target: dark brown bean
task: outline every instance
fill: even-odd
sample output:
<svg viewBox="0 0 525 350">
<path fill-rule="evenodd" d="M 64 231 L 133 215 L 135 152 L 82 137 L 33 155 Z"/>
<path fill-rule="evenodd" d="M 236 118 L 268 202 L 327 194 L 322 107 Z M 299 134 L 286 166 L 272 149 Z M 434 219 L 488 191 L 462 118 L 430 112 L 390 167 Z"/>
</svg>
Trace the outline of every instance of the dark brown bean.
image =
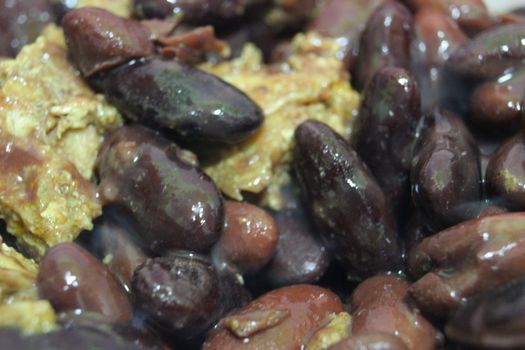
<svg viewBox="0 0 525 350">
<path fill-rule="evenodd" d="M 135 58 L 145 57 L 153 54 L 154 50 L 153 42 L 149 38 L 149 33 L 139 22 L 123 18 L 103 9 L 89 7 L 72 10 L 64 16 L 63 23 L 64 32 L 70 55 L 84 76 L 88 77 L 99 72 L 119 65 Z"/>
<path fill-rule="evenodd" d="M 115 131 L 107 137 L 99 155 L 98 170 L 101 180 L 101 193 L 106 203 L 114 202 L 123 206 L 129 210 L 138 223 L 139 233 L 152 251 L 162 252 L 172 249 L 186 249 L 198 251 L 207 251 L 219 238 L 223 225 L 223 206 L 221 196 L 211 179 L 191 163 L 187 163 L 181 149 L 177 145 L 142 127 L 136 126 L 125 126 Z"/>
<path fill-rule="evenodd" d="M 144 59 L 103 72 L 89 79 L 95 88 L 105 93 L 106 97 L 129 119 L 157 128 L 167 129 L 175 133 L 176 137 L 189 141 L 213 141 L 225 143 L 235 143 L 244 139 L 256 130 L 263 121 L 263 114 L 260 108 L 244 93 L 217 77 L 175 60 L 164 60 L 158 58 Z"/>
<path fill-rule="evenodd" d="M 49 300 L 57 311 L 76 310 L 98 312 L 113 321 L 126 321 L 132 318 L 132 309 L 126 293 L 123 287 L 105 266 L 101 264 L 97 259 L 75 243 L 62 243 L 49 249 L 41 260 L 37 281 L 39 292 L 42 297 Z"/>
<path fill-rule="evenodd" d="M 481 201 L 481 171 L 478 150 L 470 133 L 459 118 L 452 113 L 435 109 L 429 120 L 430 125 L 424 137 L 419 151 L 412 162 L 411 178 L 412 198 L 415 205 L 425 216 L 431 228 L 438 230 L 450 226 L 477 215 L 476 207 L 469 204 Z"/>
<path fill-rule="evenodd" d="M 407 350 L 409 349 L 399 337 L 390 334 L 379 332 L 371 332 L 369 333 L 362 333 L 358 335 L 352 335 L 339 342 L 331 346 L 326 350 Z"/>
<path fill-rule="evenodd" d="M 519 127 L 525 107 L 523 103 L 523 98 L 525 95 L 525 68 L 506 74 L 493 81 L 480 86 L 475 90 L 470 101 L 470 118 L 477 126 L 493 133 L 497 130 L 501 132 L 513 132 Z"/>
<path fill-rule="evenodd" d="M 420 98 L 419 89 L 414 77 L 403 68 L 387 67 L 378 71 L 367 87 L 364 93 L 364 101 L 352 136 L 354 147 L 359 156 L 367 165 L 389 199 L 398 217 L 406 210 L 410 197 L 409 173 L 416 140 L 417 128 L 421 118 Z"/>
<path fill-rule="evenodd" d="M 492 156 L 487 168 L 486 181 L 488 189 L 496 201 L 501 200 L 509 208 L 517 210 L 525 210 L 525 135 L 521 131 L 519 134 L 505 142 Z"/>
<path fill-rule="evenodd" d="M 423 240 L 418 246 L 416 252 L 411 256 L 410 268 L 413 275 L 420 278 L 410 288 L 411 295 L 415 298 L 422 310 L 429 314 L 443 316 L 459 307 L 466 298 L 479 294 L 519 277 L 525 276 L 525 240 L 523 233 L 525 226 L 525 213 L 513 213 L 485 217 L 460 224 Z"/>
<path fill-rule="evenodd" d="M 241 273 L 250 272 L 254 272 L 261 269 L 273 256 L 278 240 L 278 233 L 275 221 L 268 213 L 256 206 L 248 203 L 242 203 L 231 201 L 226 201 L 224 205 L 225 207 L 225 216 L 224 229 L 220 239 L 214 248 L 214 254 L 217 259 L 236 266 Z"/>
<path fill-rule="evenodd" d="M 409 283 L 401 277 L 391 276 L 375 276 L 364 281 L 354 290 L 351 300 L 352 318 L 352 334 L 358 335 L 362 333 L 375 332 L 382 332 L 397 336 L 402 339 L 408 349 L 435 349 L 438 344 L 438 333 L 430 323 L 420 315 L 419 311 L 409 304 L 407 297 Z"/>
<path fill-rule="evenodd" d="M 447 336 L 455 341 L 475 347 L 495 349 L 517 349 L 525 347 L 525 280 L 521 279 L 508 284 L 495 290 L 471 299 L 463 306 L 457 312 L 448 322 L 445 329 Z"/>
<path fill-rule="evenodd" d="M 463 77 L 482 80 L 489 79 L 495 79 L 502 75 L 509 70 L 522 67 L 525 59 L 525 40 L 521 40 L 525 37 L 525 25 L 505 25 L 484 32 L 479 35 L 456 50 L 449 59 L 446 65 L 449 70 Z"/>
<path fill-rule="evenodd" d="M 311 285 L 297 285 L 274 290 L 256 299 L 245 307 L 234 312 L 220 322 L 217 328 L 211 332 L 203 346 L 203 350 L 222 349 L 236 350 L 241 349 L 247 350 L 252 349 L 299 349 L 306 342 L 309 335 L 327 321 L 329 314 L 343 312 L 343 306 L 338 297 L 327 289 Z"/>
<path fill-rule="evenodd" d="M 409 10 L 403 5 L 397 1 L 387 0 L 372 13 L 361 36 L 359 47 L 359 54 L 357 58 L 352 77 L 354 85 L 358 90 L 364 89 L 368 83 L 379 69 L 389 66 L 396 66 L 408 69 L 410 68 L 410 50 L 411 34 L 413 23 L 413 19 Z"/>
<path fill-rule="evenodd" d="M 301 124 L 295 131 L 294 165 L 304 194 L 314 219 L 320 230 L 321 236 L 328 247 L 333 250 L 336 258 L 341 261 L 352 278 L 363 278 L 379 271 L 398 270 L 401 266 L 401 255 L 395 222 L 384 194 L 368 169 L 348 143 L 334 131 L 324 124 L 316 121 L 308 121 Z"/>
</svg>

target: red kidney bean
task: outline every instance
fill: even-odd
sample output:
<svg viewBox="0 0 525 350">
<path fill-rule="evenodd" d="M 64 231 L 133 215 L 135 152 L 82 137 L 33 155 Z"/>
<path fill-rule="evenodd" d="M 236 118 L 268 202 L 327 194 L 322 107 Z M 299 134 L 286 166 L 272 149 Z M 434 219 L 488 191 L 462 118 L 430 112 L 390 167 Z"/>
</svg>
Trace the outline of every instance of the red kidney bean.
<svg viewBox="0 0 525 350">
<path fill-rule="evenodd" d="M 350 336 L 339 342 L 331 346 L 326 350 L 407 350 L 409 349 L 399 337 L 390 334 L 379 332 L 372 332 L 368 333 L 364 333 Z"/>
<path fill-rule="evenodd" d="M 210 333 L 202 349 L 206 350 L 219 349 L 228 349 L 232 350 L 241 349 L 300 349 L 310 334 L 321 326 L 327 321 L 329 314 L 343 312 L 343 306 L 338 297 L 327 289 L 311 285 L 295 285 L 274 290 L 256 299 L 243 308 L 235 311 L 219 322 L 218 326 Z"/>
<path fill-rule="evenodd" d="M 525 25 L 505 25 L 488 30 L 482 33 L 456 50 L 449 59 L 446 65 L 449 70 L 463 77 L 473 79 L 484 80 L 497 78 L 509 70 L 518 68 L 523 66 L 523 61 L 525 58 L 525 41 L 521 39 L 525 38 Z"/>
<path fill-rule="evenodd" d="M 521 132 L 508 140 L 493 154 L 487 167 L 486 184 L 489 191 L 496 201 L 501 200 L 508 207 L 512 209 L 525 210 L 525 135 Z"/>
<path fill-rule="evenodd" d="M 352 322 L 352 334 L 358 335 L 362 333 L 373 332 L 381 332 L 398 336 L 404 342 L 408 349 L 435 349 L 438 344 L 438 333 L 430 323 L 420 315 L 419 311 L 413 307 L 407 299 L 409 283 L 401 277 L 391 276 L 376 276 L 363 281 L 354 291 L 351 298 Z"/>
<path fill-rule="evenodd" d="M 410 268 L 413 275 L 420 278 L 410 287 L 410 292 L 422 310 L 429 314 L 443 316 L 459 307 L 465 299 L 525 275 L 525 240 L 522 233 L 525 226 L 525 215 L 521 213 L 514 213 L 491 216 L 465 222 L 423 240 L 418 246 L 410 261 Z"/>
<path fill-rule="evenodd" d="M 470 120 L 479 127 L 491 132 L 496 130 L 507 133 L 515 131 L 520 125 L 524 108 L 523 99 L 525 95 L 525 69 L 523 68 L 518 70 L 504 75 L 493 81 L 480 86 L 475 90 L 470 101 Z"/>
<path fill-rule="evenodd" d="M 359 54 L 356 60 L 352 76 L 354 85 L 359 91 L 365 88 L 368 83 L 379 69 L 389 66 L 396 66 L 409 69 L 410 65 L 410 50 L 411 34 L 413 23 L 413 19 L 409 10 L 403 5 L 397 1 L 387 0 L 372 13 L 361 36 L 359 46 Z"/>
<path fill-rule="evenodd" d="M 214 249 L 215 256 L 221 261 L 234 265 L 241 273 L 250 272 L 254 272 L 261 269 L 273 256 L 278 240 L 278 233 L 275 221 L 268 213 L 256 206 L 248 203 L 242 203 L 231 201 L 226 201 L 224 205 L 225 209 L 225 218 L 223 234 Z"/>
<path fill-rule="evenodd" d="M 177 145 L 142 127 L 134 126 L 125 126 L 115 131 L 107 137 L 99 155 L 98 170 L 101 180 L 101 192 L 106 203 L 117 203 L 128 209 L 138 223 L 139 233 L 152 251 L 162 252 L 172 249 L 186 249 L 206 252 L 218 239 L 222 231 L 224 213 L 221 195 L 210 178 L 192 164 L 187 162 L 187 157 Z"/>
<path fill-rule="evenodd" d="M 62 243 L 49 249 L 41 260 L 37 281 L 39 292 L 42 297 L 49 300 L 57 311 L 79 310 L 89 312 L 98 312 L 113 321 L 126 321 L 132 318 L 132 309 L 126 293 L 122 286 L 106 267 L 101 264 L 96 258 L 79 246 L 73 243 Z"/>
<path fill-rule="evenodd" d="M 396 227 L 387 199 L 371 173 L 348 143 L 334 131 L 324 124 L 316 121 L 306 121 L 297 128 L 295 134 L 294 164 L 300 183 L 313 217 L 321 232 L 321 236 L 328 247 L 334 251 L 334 255 L 344 266 L 351 277 L 356 278 L 366 277 L 379 271 L 398 270 L 401 266 L 401 256 Z"/>
<path fill-rule="evenodd" d="M 521 279 L 471 299 L 457 311 L 447 324 L 445 330 L 448 337 L 457 342 L 478 348 L 503 349 L 517 349 L 525 347 L 525 329 L 524 325 L 525 313 L 525 280 Z"/>
<path fill-rule="evenodd" d="M 361 107 L 359 117 L 353 131 L 354 148 L 360 157 L 367 165 L 389 199 L 398 217 L 406 211 L 410 196 L 409 174 L 416 138 L 417 128 L 421 118 L 420 98 L 419 89 L 414 77 L 403 68 L 387 67 L 378 71 L 367 87 L 364 93 L 364 101 Z"/>
<path fill-rule="evenodd" d="M 148 56 L 154 54 L 154 47 L 147 30 L 139 22 L 123 18 L 103 9 L 87 7 L 73 10 L 65 15 L 62 22 L 70 55 L 84 76 L 87 77 L 99 72 L 119 65 L 133 59 Z"/>
</svg>

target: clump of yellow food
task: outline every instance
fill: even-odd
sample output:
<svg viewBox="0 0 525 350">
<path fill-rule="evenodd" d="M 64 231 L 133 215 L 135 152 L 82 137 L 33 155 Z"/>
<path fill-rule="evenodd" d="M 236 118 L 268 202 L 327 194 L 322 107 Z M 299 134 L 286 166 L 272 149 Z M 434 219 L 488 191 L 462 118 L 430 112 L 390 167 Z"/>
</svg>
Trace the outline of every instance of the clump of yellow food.
<svg viewBox="0 0 525 350">
<path fill-rule="evenodd" d="M 132 11 L 132 0 L 77 0 L 75 6 L 76 8 L 85 7 L 97 7 L 105 9 L 117 15 L 128 18 L 131 17 Z"/>
<path fill-rule="evenodd" d="M 348 74 L 339 56 L 343 48 L 335 40 L 311 33 L 297 35 L 292 42 L 290 56 L 284 63 L 269 66 L 262 63 L 262 55 L 254 46 L 248 45 L 240 58 L 215 65 L 203 65 L 202 68 L 218 76 L 242 90 L 261 106 L 265 114 L 264 124 L 258 132 L 242 143 L 222 151 L 219 155 L 205 165 L 205 170 L 225 194 L 237 200 L 242 200 L 242 191 L 257 193 L 265 192 L 265 204 L 277 210 L 281 205 L 279 188 L 288 181 L 287 176 L 291 160 L 291 152 L 294 131 L 299 124 L 309 119 L 322 121 L 344 136 L 348 136 L 359 105 L 359 95 L 350 87 Z"/>
</svg>

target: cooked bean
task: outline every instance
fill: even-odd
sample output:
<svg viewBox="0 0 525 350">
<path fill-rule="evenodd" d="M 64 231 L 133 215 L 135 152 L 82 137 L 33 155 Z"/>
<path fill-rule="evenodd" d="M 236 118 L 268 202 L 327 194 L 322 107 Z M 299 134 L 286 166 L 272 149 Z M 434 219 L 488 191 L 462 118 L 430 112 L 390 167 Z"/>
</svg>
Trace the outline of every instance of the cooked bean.
<svg viewBox="0 0 525 350">
<path fill-rule="evenodd" d="M 447 324 L 445 329 L 448 336 L 455 341 L 476 347 L 496 349 L 516 349 L 525 347 L 525 280 L 521 279 L 504 286 L 471 299 L 457 311 Z"/>
<path fill-rule="evenodd" d="M 342 312 L 344 307 L 338 297 L 330 291 L 323 288 L 311 285 L 295 285 L 274 290 L 256 299 L 242 309 L 235 311 L 219 323 L 216 329 L 210 332 L 202 350 L 223 349 L 235 350 L 240 349 L 300 349 L 311 333 L 324 324 L 330 314 Z"/>
<path fill-rule="evenodd" d="M 132 318 L 132 309 L 126 293 L 123 287 L 105 266 L 101 264 L 97 259 L 75 243 L 62 243 L 49 249 L 41 260 L 37 282 L 40 294 L 43 298 L 48 299 L 57 311 L 79 310 L 97 312 L 102 314 L 112 321 L 125 321 Z"/>
<path fill-rule="evenodd" d="M 438 344 L 438 333 L 430 323 L 420 315 L 419 311 L 413 307 L 407 299 L 409 283 L 401 277 L 391 276 L 375 276 L 364 281 L 355 289 L 351 297 L 352 323 L 352 334 L 358 335 L 362 333 L 375 332 L 382 332 L 397 336 L 402 339 L 408 349 L 424 349 L 433 350 Z"/>
<path fill-rule="evenodd" d="M 414 77 L 405 69 L 394 67 L 387 67 L 378 71 L 364 92 L 364 101 L 360 110 L 359 118 L 352 135 L 356 152 L 367 165 L 385 193 L 388 194 L 392 207 L 396 209 L 397 216 L 404 215 L 410 196 L 409 174 L 416 138 L 417 128 L 421 117 L 420 98 L 419 89 Z"/>
<path fill-rule="evenodd" d="M 242 203 L 231 201 L 225 201 L 225 220 L 223 234 L 214 249 L 216 257 L 221 260 L 236 266 L 240 272 L 254 272 L 262 268 L 273 256 L 278 240 L 278 233 L 275 221 L 268 213 L 256 206 L 248 203 Z"/>
<path fill-rule="evenodd" d="M 505 142 L 492 156 L 487 168 L 487 172 L 486 177 L 487 187 L 496 200 L 503 200 L 504 204 L 512 209 L 525 210 L 525 136 L 522 132 Z"/>
<path fill-rule="evenodd" d="M 152 55 L 154 51 L 153 43 L 149 38 L 148 31 L 139 22 L 123 18 L 103 9 L 89 7 L 72 10 L 63 17 L 63 24 L 64 32 L 70 55 L 84 76 L 87 77 L 109 68 L 115 67 L 132 59 Z"/>
<path fill-rule="evenodd" d="M 389 66 L 396 66 L 409 69 L 410 63 L 410 44 L 413 18 L 409 10 L 399 2 L 387 0 L 372 13 L 361 36 L 359 47 L 359 55 L 357 58 L 352 77 L 354 85 L 357 89 L 362 90 L 368 83 L 379 69 Z"/>
<path fill-rule="evenodd" d="M 91 78 L 90 81 L 95 88 L 105 93 L 106 97 L 130 120 L 158 128 L 172 130 L 177 137 L 189 141 L 215 141 L 225 143 L 235 143 L 244 139 L 260 126 L 263 120 L 263 114 L 260 108 L 242 92 L 219 78 L 182 63 L 175 60 L 164 60 L 157 58 L 144 59 L 103 72 Z"/>
<path fill-rule="evenodd" d="M 409 349 L 399 337 L 390 334 L 379 332 L 371 332 L 369 333 L 364 333 L 357 335 L 352 335 L 330 347 L 326 350 L 407 350 Z"/>
<path fill-rule="evenodd" d="M 411 257 L 410 266 L 413 275 L 420 278 L 410 288 L 410 293 L 415 298 L 422 310 L 429 314 L 443 316 L 459 307 L 464 299 L 483 292 L 519 277 L 525 276 L 525 239 L 523 232 L 525 225 L 525 213 L 514 213 L 491 216 L 465 222 L 427 238 L 420 243 L 415 252 Z"/>
<path fill-rule="evenodd" d="M 114 202 L 122 205 L 130 211 L 138 223 L 140 235 L 153 251 L 162 252 L 171 249 L 186 249 L 200 251 L 206 251 L 217 241 L 222 231 L 223 219 L 223 208 L 222 199 L 212 180 L 192 164 L 187 162 L 182 150 L 175 144 L 144 128 L 136 126 L 125 126 L 115 131 L 107 138 L 99 156 L 98 169 L 101 180 L 101 193 L 107 203 Z"/>
<path fill-rule="evenodd" d="M 343 263 L 350 277 L 358 278 L 366 277 L 379 271 L 398 270 L 401 266 L 401 256 L 396 227 L 387 199 L 371 173 L 348 143 L 334 131 L 324 124 L 314 121 L 308 121 L 301 124 L 296 130 L 295 136 L 294 163 L 297 174 L 314 219 L 319 227 L 321 236 L 328 247 L 333 250 L 336 258 Z"/>
</svg>

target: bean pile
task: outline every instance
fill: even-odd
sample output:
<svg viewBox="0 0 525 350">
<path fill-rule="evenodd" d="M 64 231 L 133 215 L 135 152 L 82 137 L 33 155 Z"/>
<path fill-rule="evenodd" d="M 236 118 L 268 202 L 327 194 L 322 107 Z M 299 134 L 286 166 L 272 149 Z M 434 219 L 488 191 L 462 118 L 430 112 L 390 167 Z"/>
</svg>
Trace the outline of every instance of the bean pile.
<svg viewBox="0 0 525 350">
<path fill-rule="evenodd" d="M 57 313 L 59 328 L 51 333 L 26 336 L 13 329 L 0 329 L 0 347 L 8 349 L 270 349 L 342 350 L 373 349 L 525 349 L 525 114 L 525 10 L 498 16 L 490 15 L 481 0 L 327 0 L 316 5 L 314 1 L 216 0 L 134 0 L 134 19 L 120 17 L 98 7 L 74 8 L 69 1 L 34 2 L 43 6 L 35 26 L 60 18 L 71 60 L 91 87 L 119 109 L 127 123 L 106 136 L 97 161 L 98 187 L 105 210 L 92 231 L 83 233 L 76 241 L 50 247 L 39 263 L 37 282 L 39 296 L 49 301 Z M 247 41 L 257 42 L 273 65 L 287 55 L 285 38 L 298 31 L 311 30 L 345 41 L 344 61 L 353 85 L 362 95 L 362 104 L 351 135 L 340 135 L 321 121 L 306 120 L 294 132 L 292 182 L 283 189 L 284 207 L 277 211 L 262 207 L 254 195 L 245 202 L 228 201 L 199 165 L 201 155 L 212 149 L 238 144 L 255 134 L 264 122 L 264 111 L 242 91 L 194 65 L 194 59 L 222 60 L 215 55 L 221 46 L 209 28 L 190 32 L 201 25 L 213 25 L 235 52 Z M 0 55 L 11 56 L 28 41 L 29 31 L 12 21 L 10 14 L 38 11 L 17 1 L 15 8 L 0 0 Z M 166 55 L 147 28 L 160 32 L 170 24 L 180 30 L 185 46 Z M 264 21 L 260 13 L 279 13 L 276 22 Z"/>
</svg>

